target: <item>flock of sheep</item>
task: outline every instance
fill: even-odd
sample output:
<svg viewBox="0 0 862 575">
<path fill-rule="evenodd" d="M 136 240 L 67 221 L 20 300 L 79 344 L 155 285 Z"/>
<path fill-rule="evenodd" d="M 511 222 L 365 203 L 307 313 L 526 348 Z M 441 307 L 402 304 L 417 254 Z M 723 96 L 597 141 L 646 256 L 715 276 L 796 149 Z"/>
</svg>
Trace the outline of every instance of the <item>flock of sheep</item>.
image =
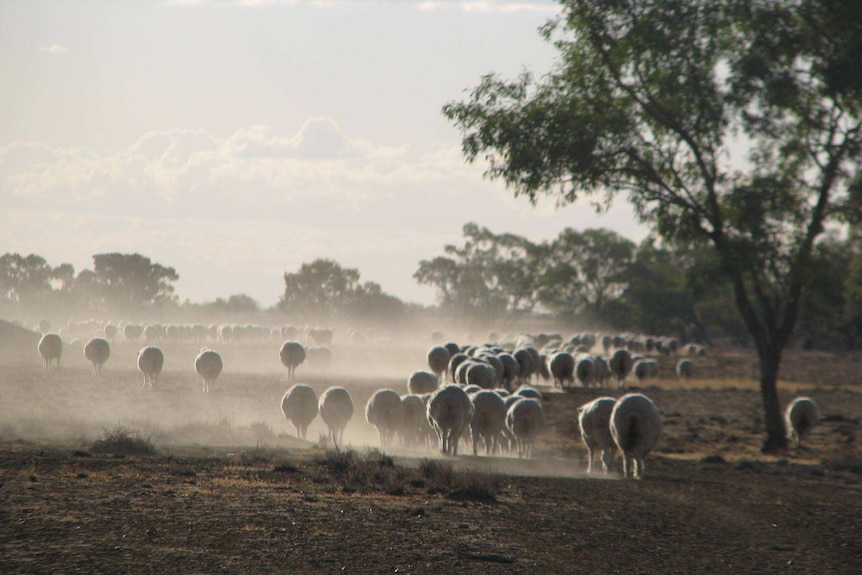
<svg viewBox="0 0 862 575">
<path fill-rule="evenodd" d="M 541 394 L 531 385 L 533 378 L 543 378 L 564 389 L 577 384 L 583 387 L 609 386 L 611 379 L 620 390 L 631 376 L 638 381 L 657 375 L 658 362 L 647 354 L 675 354 L 682 350 L 692 356 L 703 355 L 706 350 L 694 344 L 682 347 L 672 338 L 605 336 L 599 340 L 594 334 L 578 334 L 564 342 L 560 336 L 520 336 L 512 343 L 462 347 L 452 343 L 432 346 L 427 355 L 428 370 L 417 370 L 407 379 L 407 393 L 402 395 L 392 389 L 377 389 L 365 406 L 365 420 L 378 431 L 381 450 L 391 448 L 397 437 L 404 447 L 429 448 L 435 444 L 444 455 L 456 456 L 461 440 L 471 443 L 474 457 L 482 445 L 487 456 L 508 451 L 529 459 L 536 439 L 547 426 Z M 592 473 L 594 455 L 599 453 L 603 471 L 608 472 L 612 453 L 617 449 L 623 456 L 623 476 L 643 477 L 645 456 L 658 444 L 662 426 L 659 411 L 651 400 L 641 393 L 628 393 L 618 399 L 602 396 L 578 408 L 578 424 L 588 453 L 587 472 Z M 295 427 L 297 436 L 305 440 L 309 424 L 320 415 L 335 446 L 342 442 L 345 428 L 355 413 L 350 391 L 340 386 L 329 387 L 319 397 L 311 386 L 296 383 L 281 398 L 282 415 Z M 816 404 L 809 398 L 797 398 L 785 411 L 788 436 L 797 443 L 820 421 Z M 158 346 L 148 344 L 138 352 L 137 363 L 145 388 L 155 389 L 164 364 L 164 354 Z M 193 363 L 202 380 L 204 393 L 209 393 L 223 368 L 222 358 L 217 351 L 203 347 Z M 83 347 L 84 357 L 93 364 L 93 375 L 98 377 L 110 354 L 110 338 L 120 330 L 105 325 L 105 337 L 91 337 Z M 295 380 L 295 369 L 305 361 L 312 349 L 291 338 L 283 343 L 278 354 L 288 373 L 288 380 Z M 46 371 L 59 366 L 64 341 L 58 333 L 46 332 L 37 345 Z M 684 357 L 676 363 L 677 378 L 689 378 L 695 373 L 692 360 Z M 313 337 L 322 344 L 331 342 L 332 330 L 318 330 Z M 131 323 L 124 326 L 127 338 L 134 340 L 139 327 Z M 608 359 L 589 352 L 600 343 Z M 228 330 L 216 329 L 216 336 L 223 338 Z M 231 329 L 229 339 L 240 333 Z"/>
</svg>

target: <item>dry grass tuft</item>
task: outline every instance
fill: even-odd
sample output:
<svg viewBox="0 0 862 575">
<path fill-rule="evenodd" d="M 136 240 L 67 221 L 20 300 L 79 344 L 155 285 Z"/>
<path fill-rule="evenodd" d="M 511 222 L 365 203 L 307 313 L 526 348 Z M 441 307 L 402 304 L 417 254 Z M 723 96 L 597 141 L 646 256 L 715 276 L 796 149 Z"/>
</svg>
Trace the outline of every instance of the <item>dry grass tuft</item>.
<svg viewBox="0 0 862 575">
<path fill-rule="evenodd" d="M 104 430 L 103 437 L 93 442 L 91 448 L 91 452 L 98 453 L 127 456 L 144 455 L 154 455 L 156 451 L 150 440 L 149 436 L 143 436 L 138 433 L 121 427 L 111 430 Z"/>
</svg>

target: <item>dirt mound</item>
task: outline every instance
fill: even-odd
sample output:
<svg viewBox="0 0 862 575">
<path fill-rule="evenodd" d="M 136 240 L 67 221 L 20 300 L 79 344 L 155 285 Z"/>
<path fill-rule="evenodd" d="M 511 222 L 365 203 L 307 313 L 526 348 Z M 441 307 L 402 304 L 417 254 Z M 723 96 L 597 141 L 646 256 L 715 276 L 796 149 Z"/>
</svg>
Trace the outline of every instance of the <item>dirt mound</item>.
<svg viewBox="0 0 862 575">
<path fill-rule="evenodd" d="M 41 335 L 37 333 L 4 320 L 0 319 L 0 354 L 17 355 L 24 353 L 35 353 L 36 348 L 40 339 Z"/>
</svg>

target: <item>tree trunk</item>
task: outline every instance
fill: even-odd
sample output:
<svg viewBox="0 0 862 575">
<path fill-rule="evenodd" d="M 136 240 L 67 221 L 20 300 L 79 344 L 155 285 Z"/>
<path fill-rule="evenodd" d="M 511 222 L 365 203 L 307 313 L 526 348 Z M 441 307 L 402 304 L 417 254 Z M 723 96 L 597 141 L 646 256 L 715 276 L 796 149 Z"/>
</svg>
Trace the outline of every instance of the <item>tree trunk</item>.
<svg viewBox="0 0 862 575">
<path fill-rule="evenodd" d="M 767 434 L 762 450 L 764 453 L 774 452 L 786 449 L 787 445 L 786 431 L 777 391 L 777 382 L 781 353 L 780 351 L 769 349 L 760 355 L 760 361 L 761 375 L 760 382 Z"/>
</svg>

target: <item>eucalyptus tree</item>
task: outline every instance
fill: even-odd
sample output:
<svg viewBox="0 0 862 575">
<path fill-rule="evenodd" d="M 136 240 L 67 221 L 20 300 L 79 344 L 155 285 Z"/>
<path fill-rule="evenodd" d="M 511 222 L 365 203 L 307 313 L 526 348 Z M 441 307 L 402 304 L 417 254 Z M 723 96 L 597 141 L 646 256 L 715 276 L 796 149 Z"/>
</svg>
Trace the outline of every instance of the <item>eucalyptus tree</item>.
<svg viewBox="0 0 862 575">
<path fill-rule="evenodd" d="M 639 218 L 670 243 L 710 245 L 716 252 L 738 308 L 757 349 L 766 429 L 765 451 L 787 446 L 777 391 L 780 361 L 795 326 L 812 277 L 815 244 L 827 226 L 858 215 L 862 202 L 862 124 L 862 2 L 848 0 L 564 0 L 560 14 L 540 30 L 559 52 L 554 69 L 536 80 L 529 72 L 511 81 L 487 75 L 464 101 L 445 104 L 442 112 L 461 130 L 463 151 L 468 161 L 487 160 L 489 178 L 500 179 L 533 202 L 546 193 L 564 204 L 587 195 L 602 209 L 624 193 Z"/>
</svg>

